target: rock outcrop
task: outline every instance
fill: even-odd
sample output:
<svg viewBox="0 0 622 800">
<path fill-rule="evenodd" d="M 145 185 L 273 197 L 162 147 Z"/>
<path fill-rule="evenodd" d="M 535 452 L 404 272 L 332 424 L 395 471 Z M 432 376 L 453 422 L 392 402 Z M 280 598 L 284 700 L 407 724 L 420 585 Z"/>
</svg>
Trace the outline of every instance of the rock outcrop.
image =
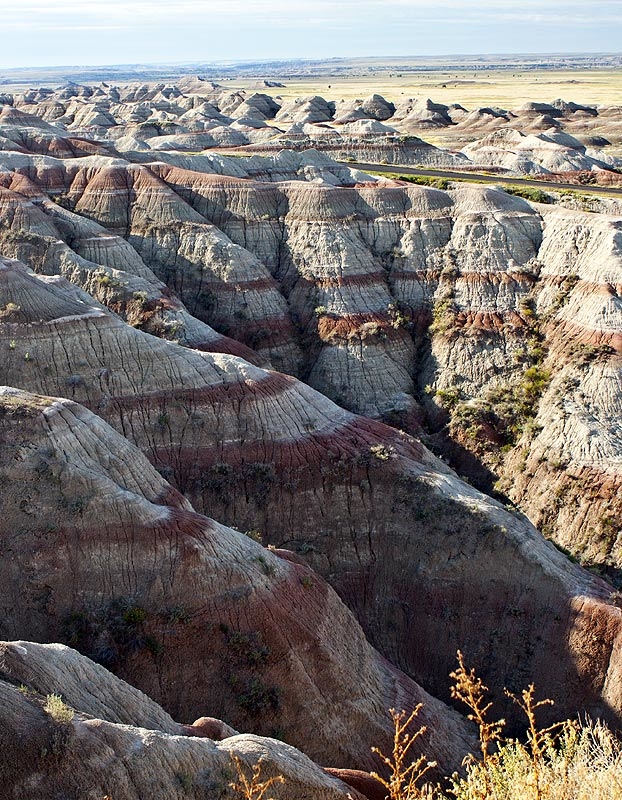
<svg viewBox="0 0 622 800">
<path fill-rule="evenodd" d="M 176 798 L 210 798 L 238 796 L 231 785 L 239 781 L 240 772 L 250 778 L 253 768 L 259 763 L 262 779 L 280 776 L 270 789 L 273 798 L 320 800 L 363 800 L 354 788 L 327 773 L 294 748 L 277 740 L 248 735 L 237 735 L 218 742 L 205 738 L 190 738 L 171 731 L 166 714 L 152 702 L 87 659 L 58 646 L 43 647 L 29 642 L 9 642 L 0 644 L 3 660 L 0 664 L 0 756 L 1 797 L 46 800 L 52 796 L 113 797 L 135 800 L 148 796 L 157 800 Z M 23 675 L 57 689 L 45 695 L 22 683 L 19 687 L 13 681 Z M 65 686 L 65 666 L 70 667 L 68 696 L 60 697 Z M 139 725 L 145 717 L 154 724 L 148 728 Z M 135 718 L 121 723 L 109 717 Z M 111 692 L 112 698 L 94 696 L 98 693 Z M 92 713 L 95 708 L 106 713 L 100 717 Z"/>
<path fill-rule="evenodd" d="M 2 325 L 6 358 L 0 380 L 46 394 L 66 391 L 70 377 L 72 396 L 91 406 L 134 442 L 197 506 L 244 530 L 261 530 L 266 541 L 306 553 L 312 564 L 329 578 L 383 654 L 434 693 L 448 698 L 447 679 L 458 645 L 464 649 L 495 687 L 532 680 L 557 700 L 556 714 L 585 709 L 614 718 L 619 711 L 616 650 L 619 610 L 608 602 L 609 589 L 573 565 L 526 522 L 461 482 L 415 441 L 393 429 L 350 414 L 302 384 L 275 373 L 266 373 L 232 356 L 202 353 L 148 336 L 100 310 L 90 310 L 23 268 L 9 263 L 2 269 L 2 303 L 13 317 Z M 154 564 L 171 569 L 169 536 L 146 535 L 135 568 L 125 576 L 122 597 L 132 597 L 143 584 L 146 596 L 140 607 L 154 608 L 159 622 L 171 606 L 188 605 L 182 587 L 196 583 L 184 573 L 153 583 Z M 141 652 L 135 669 L 143 687 L 157 699 L 168 674 L 179 677 L 179 652 L 168 661 L 165 653 Z M 179 513 L 150 508 L 147 519 L 199 538 L 228 540 L 223 529 L 188 515 L 182 504 Z M 306 582 L 318 596 L 317 612 L 326 620 L 325 589 L 303 570 L 264 552 L 267 572 L 290 575 L 307 608 Z M 77 498 L 73 520 L 90 530 L 98 518 L 102 493 L 71 479 Z M 242 562 L 253 572 L 247 583 L 270 591 L 262 561 L 252 561 L 253 542 L 244 539 Z M 50 475 L 51 489 L 58 492 L 54 457 L 38 467 L 29 461 L 13 480 L 18 487 L 30 476 Z M 182 689 L 178 684 L 167 706 L 190 715 L 194 683 L 189 676 Z M 49 627 L 47 600 L 39 601 L 33 587 L 30 625 L 43 625 L 49 639 L 60 635 Z M 44 518 L 35 505 L 40 490 L 22 510 L 20 495 L 4 513 Z M 3 582 L 23 594 L 24 565 Z M 219 617 L 213 630 L 225 653 L 229 645 Z M 607 632 L 596 651 L 590 628 L 596 623 Z M 103 555 L 86 563 L 84 582 L 97 585 L 89 570 Z M 62 425 L 63 436 L 76 435 L 77 419 Z M 202 663 L 211 656 L 197 649 L 198 631 L 190 640 Z M 65 414 L 81 417 L 72 406 L 61 406 L 59 425 Z M 112 607 L 112 622 L 130 611 Z M 117 538 L 119 546 L 128 540 L 122 525 Z M 363 748 L 347 737 L 358 756 Z M 159 556 L 154 548 L 160 540 L 165 550 Z M 295 717 L 293 701 L 283 705 Z M 35 583 L 49 585 L 51 574 Z M 270 693 L 260 695 L 271 706 Z M 23 525 L 10 521 L 11 531 Z M 65 514 L 56 524 L 63 530 Z M 6 635 L 30 635 L 11 630 Z"/>
<path fill-rule="evenodd" d="M 467 157 L 432 147 L 417 137 L 418 125 L 459 140 L 477 129 L 483 164 L 495 159 L 516 170 L 605 169 L 617 163 L 593 150 L 608 112 L 559 103 L 510 111 L 407 102 L 394 108 L 377 96 L 340 110 L 318 96 L 282 108 L 268 96 L 207 87 L 192 96 L 165 84 L 158 87 L 70 87 L 13 98 L 0 117 L 0 379 L 0 398 L 1 547 L 0 634 L 8 639 L 66 642 L 105 663 L 165 707 L 170 719 L 145 702 L 141 718 L 108 718 L 103 697 L 83 695 L 83 711 L 104 722 L 76 721 L 83 760 L 102 747 L 100 735 L 119 753 L 151 741 L 162 759 L 173 734 L 244 731 L 283 736 L 317 761 L 338 768 L 371 769 L 370 746 L 390 739 L 385 708 L 424 701 L 430 734 L 424 746 L 446 771 L 458 765 L 471 742 L 469 726 L 449 707 L 448 675 L 459 647 L 499 698 L 499 710 L 516 725 L 516 710 L 500 694 L 533 683 L 556 701 L 555 716 L 589 713 L 621 724 L 620 610 L 613 587 L 566 558 L 508 503 L 512 502 L 561 545 L 617 582 L 622 566 L 620 334 L 620 217 L 527 202 L 496 188 L 460 185 L 444 190 L 373 179 L 332 162 L 326 153 L 372 153 L 458 164 Z M 7 687 L 7 707 L 33 719 L 35 748 L 49 733 L 40 703 Z M 262 143 L 263 155 L 241 160 L 193 150 L 225 143 Z M 81 695 L 77 656 L 52 647 L 53 661 L 66 664 L 69 690 Z M 180 747 L 194 754 L 215 747 L 193 734 Z M 40 669 L 31 682 L 38 692 L 50 694 L 49 675 Z M 468 484 L 425 447 L 426 443 L 480 488 Z M 118 689 L 101 673 L 113 706 Z M 269 154 L 288 141 L 295 151 Z M 68 145 L 84 136 L 94 147 Z M 301 152 L 312 143 L 326 152 Z"/>
</svg>

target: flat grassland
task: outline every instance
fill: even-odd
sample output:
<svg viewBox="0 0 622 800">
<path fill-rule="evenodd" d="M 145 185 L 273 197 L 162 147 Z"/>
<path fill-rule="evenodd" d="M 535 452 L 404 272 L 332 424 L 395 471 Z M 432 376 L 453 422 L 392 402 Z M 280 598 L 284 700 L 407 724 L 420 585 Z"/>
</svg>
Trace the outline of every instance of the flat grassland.
<svg viewBox="0 0 622 800">
<path fill-rule="evenodd" d="M 301 78 L 280 78 L 285 87 L 263 88 L 268 94 L 277 95 L 286 100 L 316 94 L 333 101 L 363 99 L 373 93 L 378 93 L 395 103 L 411 98 L 430 98 L 437 102 L 446 104 L 459 103 L 470 110 L 478 107 L 497 106 L 510 110 L 529 102 L 551 102 L 559 98 L 580 104 L 593 105 L 622 106 L 622 69 L 593 68 L 589 70 L 559 69 L 514 71 L 489 69 L 480 71 L 466 70 L 407 72 L 374 70 L 365 75 L 330 76 L 326 75 Z M 241 89 L 259 90 L 257 78 L 231 78 L 222 82 L 228 90 Z M 271 80 L 279 80 L 278 76 L 271 76 Z"/>
</svg>

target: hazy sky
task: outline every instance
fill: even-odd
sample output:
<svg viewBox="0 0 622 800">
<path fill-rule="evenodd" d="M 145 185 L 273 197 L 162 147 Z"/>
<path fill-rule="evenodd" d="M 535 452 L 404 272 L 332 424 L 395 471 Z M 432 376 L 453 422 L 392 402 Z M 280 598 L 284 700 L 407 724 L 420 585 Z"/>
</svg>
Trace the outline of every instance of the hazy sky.
<svg viewBox="0 0 622 800">
<path fill-rule="evenodd" d="M 618 52 L 622 50 L 622 0 L 417 0 L 198 0 L 10 0 L 0 0 L 0 67 L 264 59 L 303 57 L 362 56 L 560 52 Z"/>
</svg>

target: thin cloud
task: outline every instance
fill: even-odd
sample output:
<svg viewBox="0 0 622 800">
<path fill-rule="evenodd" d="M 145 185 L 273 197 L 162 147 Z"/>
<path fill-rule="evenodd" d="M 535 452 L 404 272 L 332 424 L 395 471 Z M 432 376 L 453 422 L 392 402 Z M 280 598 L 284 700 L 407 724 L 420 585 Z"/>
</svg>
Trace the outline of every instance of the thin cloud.
<svg viewBox="0 0 622 800">
<path fill-rule="evenodd" d="M 105 3 L 80 0 L 63 0 L 60 4 L 45 3 L 40 0 L 26 0 L 16 3 L 0 0 L 0 28 L 43 29 L 82 25 L 101 24 L 106 27 L 120 25 L 153 27 L 165 23 L 180 27 L 210 23 L 218 28 L 227 19 L 243 24 L 251 18 L 266 22 L 291 21 L 302 25 L 312 19 L 354 21 L 370 17 L 381 20 L 394 13 L 423 15 L 423 19 L 437 19 L 439 9 L 460 13 L 460 19 L 477 19 L 489 23 L 527 19 L 542 21 L 574 24 L 619 22 L 622 18 L 622 2 L 618 0 L 601 0 L 591 3 L 589 15 L 585 10 L 585 0 L 484 0 L 475 4 L 470 0 L 342 0 L 336 3 L 332 0 L 291 0 L 286 4 L 279 0 L 169 0 L 155 3 L 150 0 L 109 0 Z M 612 9 L 619 9 L 619 14 L 611 13 Z M 455 19 L 449 18 L 444 22 L 451 23 Z"/>
</svg>

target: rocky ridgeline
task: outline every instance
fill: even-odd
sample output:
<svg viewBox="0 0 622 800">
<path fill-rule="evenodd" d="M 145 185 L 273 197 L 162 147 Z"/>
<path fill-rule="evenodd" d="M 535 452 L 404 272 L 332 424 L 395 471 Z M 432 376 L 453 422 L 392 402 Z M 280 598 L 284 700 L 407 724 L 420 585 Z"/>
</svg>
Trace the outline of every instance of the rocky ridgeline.
<svg viewBox="0 0 622 800">
<path fill-rule="evenodd" d="M 71 706 L 106 723 L 79 719 L 74 734 L 95 755 L 108 743 L 115 752 L 172 753 L 162 787 L 206 764 L 230 764 L 216 745 L 176 739 L 197 716 L 220 718 L 237 730 L 284 738 L 321 764 L 370 769 L 372 744 L 389 747 L 388 708 L 425 703 L 426 751 L 447 773 L 459 765 L 473 738 L 467 723 L 444 704 L 458 646 L 495 692 L 512 725 L 516 710 L 502 698 L 502 686 L 517 690 L 531 682 L 556 701 L 553 717 L 586 712 L 620 724 L 620 613 L 613 588 L 566 558 L 523 517 L 462 480 L 424 445 L 441 453 L 482 489 L 503 493 L 562 546 L 618 575 L 620 523 L 620 218 L 530 203 L 497 189 L 463 185 L 446 191 L 373 179 L 334 163 L 326 154 L 290 151 L 244 159 L 177 151 L 160 129 L 161 148 L 121 151 L 102 130 L 121 106 L 133 106 L 138 126 L 182 103 L 191 112 L 209 101 L 164 88 L 72 89 L 64 93 L 32 93 L 4 108 L 0 177 L 0 383 L 8 387 L 0 395 L 0 474 L 2 478 L 2 638 L 70 643 L 161 702 L 172 719 L 145 705 L 144 716 L 118 717 L 86 695 L 83 678 L 94 666 L 58 647 L 49 651 L 49 663 L 77 664 L 65 695 Z M 275 124 L 318 125 L 300 117 L 340 112 L 346 126 L 393 110 L 379 100 L 338 110 L 318 98 L 278 109 L 264 97 L 210 99 L 211 113 L 237 120 L 262 114 Z M 53 736 L 40 702 L 4 682 L 12 726 L 32 718 L 33 736 Z M 252 738 L 251 759 L 264 747 L 267 760 L 302 757 Z M 32 688 L 41 695 L 64 690 L 34 667 Z M 103 138 L 98 142 L 61 135 L 51 122 Z M 45 770 L 35 759 L 19 779 L 31 786 Z M 305 774 L 310 798 L 328 780 Z M 25 680 L 7 670 L 9 648 L 1 665 L 9 684 Z M 67 775 L 79 749 L 63 749 Z M 100 672 L 111 704 L 118 689 Z M 83 110 L 97 97 L 96 117 Z"/>
<path fill-rule="evenodd" d="M 239 796 L 230 786 L 243 774 L 250 778 L 254 765 L 261 764 L 261 779 L 282 776 L 284 783 L 275 783 L 270 791 L 275 800 L 363 800 L 363 796 L 326 772 L 293 747 L 270 738 L 239 734 L 221 724 L 225 736 L 192 732 L 175 723 L 165 711 L 143 694 L 68 647 L 20 641 L 0 643 L 0 695 L 2 703 L 0 742 L 2 749 L 2 798 L 18 797 L 41 800 L 56 796 L 114 797 L 135 800 L 148 796 L 156 800 L 179 798 L 234 798 Z M 218 720 L 198 720 L 198 727 L 214 727 Z"/>
</svg>

